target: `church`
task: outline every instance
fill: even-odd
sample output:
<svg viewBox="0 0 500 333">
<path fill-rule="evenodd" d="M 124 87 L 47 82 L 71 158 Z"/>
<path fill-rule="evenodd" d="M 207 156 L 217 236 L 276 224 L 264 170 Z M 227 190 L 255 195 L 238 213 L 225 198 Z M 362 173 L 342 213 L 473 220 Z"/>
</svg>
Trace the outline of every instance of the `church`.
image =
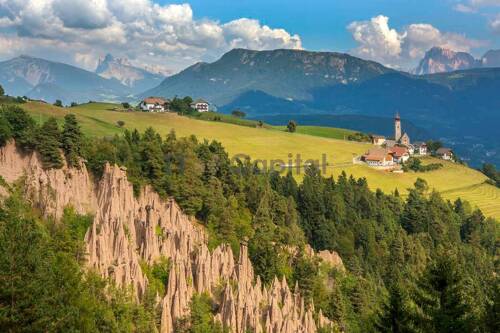
<svg viewBox="0 0 500 333">
<path fill-rule="evenodd" d="M 401 121 L 399 113 L 396 113 L 394 127 L 395 125 L 395 135 L 394 140 L 395 138 L 396 143 L 406 146 L 410 146 L 410 140 L 409 136 L 405 131 L 402 135 L 402 130 Z"/>
<path fill-rule="evenodd" d="M 399 113 L 396 113 L 394 120 L 394 138 L 392 139 L 384 139 L 381 143 L 381 140 L 378 141 L 378 143 L 373 142 L 374 144 L 379 145 L 383 145 L 387 147 L 387 148 L 391 148 L 398 145 L 405 146 L 409 148 L 411 147 L 409 135 L 405 132 L 402 131 L 401 119 Z"/>
</svg>

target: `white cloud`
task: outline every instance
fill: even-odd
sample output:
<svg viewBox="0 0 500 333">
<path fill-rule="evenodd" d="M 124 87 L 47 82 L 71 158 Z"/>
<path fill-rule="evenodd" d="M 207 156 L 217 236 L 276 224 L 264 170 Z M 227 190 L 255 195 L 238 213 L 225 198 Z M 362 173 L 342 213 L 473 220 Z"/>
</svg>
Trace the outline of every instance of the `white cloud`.
<svg viewBox="0 0 500 333">
<path fill-rule="evenodd" d="M 266 25 L 262 26 L 257 20 L 242 18 L 225 24 L 222 26 L 226 40 L 230 41 L 229 45 L 232 48 L 239 48 L 248 47 L 254 49 L 265 49 L 288 48 L 302 48 L 301 43 L 301 38 L 297 35 L 291 35 L 286 31 L 282 29 L 272 29 Z"/>
<path fill-rule="evenodd" d="M 243 18 L 224 23 L 208 19 L 196 19 L 190 4 L 179 4 L 161 5 L 148 0 L 0 0 L 0 43 L 15 43 L 26 53 L 33 53 L 41 56 L 41 50 L 55 57 L 63 57 L 68 61 L 82 65 L 88 68 L 95 62 L 98 56 L 108 52 L 120 56 L 130 58 L 136 64 L 156 66 L 160 68 L 170 67 L 177 70 L 196 61 L 211 60 L 234 47 L 243 47 L 257 49 L 286 48 L 301 48 L 301 38 L 297 35 L 293 35 L 282 29 L 276 29 L 263 25 L 259 21 Z M 14 50 L 0 50 L 0 56 L 13 55 Z M 50 49 L 50 45 L 57 45 L 57 49 Z"/>
<path fill-rule="evenodd" d="M 458 3 L 452 8 L 455 10 L 459 12 L 466 13 L 473 13 L 477 12 L 477 9 L 473 7 L 462 3 Z"/>
<path fill-rule="evenodd" d="M 411 24 L 399 31 L 389 26 L 389 18 L 380 14 L 368 21 L 356 21 L 351 23 L 348 28 L 358 45 L 352 52 L 356 55 L 378 61 L 389 66 L 403 68 L 407 69 L 413 66 L 424 55 L 426 51 L 435 46 L 445 47 L 458 51 L 469 51 L 473 48 L 484 45 L 484 42 L 467 38 L 465 35 L 447 32 L 443 32 L 431 25 L 422 23 L 415 24 Z"/>
<path fill-rule="evenodd" d="M 397 57 L 401 54 L 402 39 L 405 37 L 393 29 L 390 29 L 388 24 L 389 18 L 380 14 L 379 16 L 373 18 L 369 21 L 356 21 L 349 24 L 348 29 L 351 33 L 354 39 L 359 45 L 354 52 L 361 57 L 364 57 L 381 61 L 386 63 Z"/>
<path fill-rule="evenodd" d="M 489 22 L 490 28 L 496 33 L 500 33 L 500 14 L 499 14 Z"/>
<path fill-rule="evenodd" d="M 465 0 L 467 1 L 462 1 L 453 6 L 453 9 L 460 12 L 465 13 L 477 13 L 481 8 L 490 7 L 499 7 L 500 5 L 500 0 Z"/>
</svg>

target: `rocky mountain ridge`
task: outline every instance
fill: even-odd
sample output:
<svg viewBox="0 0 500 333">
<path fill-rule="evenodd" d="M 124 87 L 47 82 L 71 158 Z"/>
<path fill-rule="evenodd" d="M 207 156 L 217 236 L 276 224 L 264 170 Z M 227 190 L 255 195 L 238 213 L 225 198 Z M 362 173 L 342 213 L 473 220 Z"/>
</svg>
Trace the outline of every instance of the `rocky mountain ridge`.
<svg viewBox="0 0 500 333">
<path fill-rule="evenodd" d="M 320 313 L 315 313 L 314 304 L 307 306 L 297 285 L 291 289 L 285 280 L 275 279 L 271 286 L 263 286 L 259 277 L 255 276 L 246 245 L 241 245 L 239 257 L 235 258 L 230 246 L 222 245 L 210 252 L 207 246 L 207 237 L 203 227 L 184 214 L 173 199 L 163 200 L 149 187 L 145 188 L 138 197 L 134 196 L 132 185 L 127 181 L 126 170 L 117 166 L 106 165 L 101 179 L 97 184 L 92 181 L 84 164 L 78 169 L 64 167 L 57 170 L 44 170 L 36 154 L 21 154 L 12 141 L 0 149 L 0 174 L 9 184 L 23 178 L 27 198 L 47 216 L 61 216 L 64 207 L 70 204 L 80 213 L 94 213 L 94 221 L 84 237 L 88 255 L 87 267 L 93 268 L 122 287 L 132 285 L 137 299 L 141 299 L 148 286 L 148 280 L 141 268 L 140 261 L 151 264 L 163 257 L 168 258 L 172 263 L 165 295 L 158 295 L 158 305 L 161 309 L 161 333 L 174 333 L 175 321 L 189 313 L 189 301 L 195 293 L 206 292 L 212 296 L 219 310 L 214 318 L 236 333 L 243 333 L 247 331 L 273 333 L 316 332 L 318 328 L 330 325 L 330 321 Z M 336 253 L 320 253 L 324 261 L 343 269 L 341 260 Z"/>
<path fill-rule="evenodd" d="M 449 72 L 479 68 L 487 68 L 500 67 L 500 50 L 489 50 L 479 59 L 475 59 L 472 55 L 466 52 L 460 52 L 441 47 L 433 47 L 427 52 L 413 73 L 419 75 L 423 75 Z"/>
<path fill-rule="evenodd" d="M 114 58 L 111 54 L 107 54 L 106 56 L 100 59 L 97 67 L 95 73 L 104 78 L 109 79 L 116 79 L 122 84 L 132 89 L 134 93 L 139 93 L 152 88 L 160 84 L 165 77 L 165 76 L 159 73 L 154 73 L 142 68 L 134 66 L 126 58 Z"/>
<path fill-rule="evenodd" d="M 434 47 L 427 51 L 424 57 L 420 62 L 414 73 L 418 75 L 432 74 L 444 72 L 449 72 L 459 70 L 464 70 L 479 67 L 481 66 L 481 61 L 477 60 L 471 55 L 465 52 L 457 52 L 449 49 L 438 47 Z"/>
</svg>

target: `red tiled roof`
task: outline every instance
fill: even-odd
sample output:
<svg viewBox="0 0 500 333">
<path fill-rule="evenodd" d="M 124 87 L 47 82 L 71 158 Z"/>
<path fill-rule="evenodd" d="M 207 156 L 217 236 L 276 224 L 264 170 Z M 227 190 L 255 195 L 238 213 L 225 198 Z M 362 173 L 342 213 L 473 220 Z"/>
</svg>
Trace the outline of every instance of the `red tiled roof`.
<svg viewBox="0 0 500 333">
<path fill-rule="evenodd" d="M 408 149 L 405 147 L 404 147 L 395 146 L 391 148 L 390 151 L 396 158 L 398 158 L 406 154 L 408 154 Z"/>
<path fill-rule="evenodd" d="M 390 150 L 382 148 L 375 148 L 371 149 L 363 156 L 365 160 L 370 161 L 378 161 L 389 160 L 393 160 L 393 158 L 390 154 Z"/>
<path fill-rule="evenodd" d="M 165 104 L 167 101 L 164 99 L 160 97 L 149 97 L 147 98 L 146 98 L 142 101 L 146 104 Z"/>
</svg>

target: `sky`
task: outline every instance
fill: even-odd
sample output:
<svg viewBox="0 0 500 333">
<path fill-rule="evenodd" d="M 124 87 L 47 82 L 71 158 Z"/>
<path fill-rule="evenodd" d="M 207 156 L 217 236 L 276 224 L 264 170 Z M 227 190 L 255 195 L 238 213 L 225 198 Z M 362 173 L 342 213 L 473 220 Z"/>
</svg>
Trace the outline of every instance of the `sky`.
<svg viewBox="0 0 500 333">
<path fill-rule="evenodd" d="M 388 66 L 407 70 L 414 68 L 427 50 L 434 46 L 438 46 L 469 52 L 479 58 L 488 49 L 500 49 L 500 0 L 305 0 L 192 0 L 188 2 L 177 2 L 158 0 L 0 0 L 0 61 L 24 54 L 60 61 L 94 70 L 100 58 L 107 53 L 128 59 L 134 65 L 167 73 L 176 72 L 199 61 L 213 61 L 232 48 L 239 47 L 260 50 L 282 48 L 344 52 L 366 59 L 374 60 Z"/>
</svg>

